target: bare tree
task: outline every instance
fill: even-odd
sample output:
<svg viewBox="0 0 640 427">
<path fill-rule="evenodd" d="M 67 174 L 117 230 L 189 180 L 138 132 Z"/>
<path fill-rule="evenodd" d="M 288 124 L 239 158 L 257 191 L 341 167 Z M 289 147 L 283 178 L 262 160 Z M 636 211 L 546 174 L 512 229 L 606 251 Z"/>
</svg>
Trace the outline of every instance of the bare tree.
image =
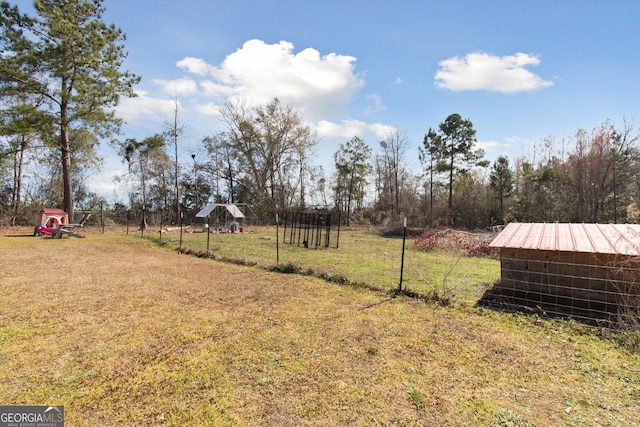
<svg viewBox="0 0 640 427">
<path fill-rule="evenodd" d="M 262 215 L 287 209 L 297 203 L 304 203 L 304 178 L 307 167 L 308 154 L 317 141 L 310 128 L 304 124 L 300 116 L 289 106 L 284 106 L 277 98 L 267 105 L 251 108 L 243 101 L 233 103 L 227 102 L 220 110 L 227 127 L 227 134 L 231 145 L 246 178 L 243 183 L 254 203 Z"/>
<path fill-rule="evenodd" d="M 235 187 L 234 183 L 238 180 L 238 171 L 237 160 L 233 153 L 233 148 L 227 134 L 223 132 L 203 138 L 203 143 L 209 159 L 202 165 L 205 171 L 212 177 L 214 181 L 213 185 L 214 199 L 216 203 L 228 202 L 235 203 Z M 226 185 L 227 191 L 224 197 L 221 187 L 221 181 Z"/>
<path fill-rule="evenodd" d="M 634 130 L 632 125 L 625 121 L 622 131 L 617 130 L 611 122 L 607 121 L 590 132 L 579 129 L 574 137 L 575 149 L 568 157 L 567 166 L 568 183 L 567 196 L 576 200 L 576 211 L 574 215 L 580 220 L 587 220 L 593 222 L 611 221 L 618 222 L 619 218 L 619 205 L 621 189 L 623 194 L 628 193 L 624 188 L 633 172 L 631 170 L 632 160 L 637 154 L 638 133 Z M 625 201 L 624 207 L 631 202 Z"/>
<path fill-rule="evenodd" d="M 179 222 L 181 214 L 179 171 L 179 153 L 178 147 L 180 138 L 182 137 L 185 131 L 185 125 L 180 122 L 180 112 L 181 108 L 180 103 L 176 94 L 173 100 L 173 115 L 171 119 L 165 123 L 165 133 L 168 139 L 172 141 L 174 152 L 174 196 L 173 207 L 175 215 L 175 221 Z"/>
<path fill-rule="evenodd" d="M 146 138 L 140 142 L 132 138 L 127 139 L 120 147 L 120 154 L 127 163 L 130 175 L 138 179 L 141 193 L 142 215 L 140 229 L 146 231 L 147 225 L 145 213 L 149 206 L 148 196 L 149 180 L 155 168 L 156 173 L 164 168 L 158 166 L 162 163 L 166 163 L 167 156 L 164 150 L 164 140 L 161 134 Z"/>
<path fill-rule="evenodd" d="M 408 138 L 406 132 L 397 131 L 390 134 L 386 139 L 380 142 L 381 153 L 377 155 L 375 163 L 377 172 L 379 191 L 379 198 L 382 208 L 390 211 L 392 216 L 398 216 L 401 211 L 401 193 L 408 177 L 407 169 L 404 158 L 408 145 Z"/>
</svg>

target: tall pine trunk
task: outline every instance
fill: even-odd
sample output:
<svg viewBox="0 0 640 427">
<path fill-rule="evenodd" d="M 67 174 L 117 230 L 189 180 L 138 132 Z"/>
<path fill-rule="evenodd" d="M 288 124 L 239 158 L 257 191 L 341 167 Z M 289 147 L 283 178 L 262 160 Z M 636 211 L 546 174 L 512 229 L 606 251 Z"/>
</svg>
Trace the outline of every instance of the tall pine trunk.
<svg viewBox="0 0 640 427">
<path fill-rule="evenodd" d="M 68 108 L 68 97 L 63 94 L 60 106 L 60 143 L 63 179 L 63 209 L 68 215 L 71 221 L 73 221 L 74 215 L 74 208 L 71 163 L 71 159 L 69 137 Z M 63 91 L 67 90 L 66 79 L 62 78 L 62 85 Z"/>
</svg>

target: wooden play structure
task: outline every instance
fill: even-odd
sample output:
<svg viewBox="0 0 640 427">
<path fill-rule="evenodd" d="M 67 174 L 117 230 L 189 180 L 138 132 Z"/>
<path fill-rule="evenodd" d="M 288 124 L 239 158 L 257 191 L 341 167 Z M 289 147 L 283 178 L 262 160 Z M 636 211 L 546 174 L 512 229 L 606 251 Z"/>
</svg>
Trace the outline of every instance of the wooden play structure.
<svg viewBox="0 0 640 427">
<path fill-rule="evenodd" d="M 69 222 L 68 214 L 64 211 L 60 209 L 50 208 L 44 208 L 36 214 L 35 226 L 34 231 L 34 236 L 48 235 L 54 238 L 62 238 L 63 235 L 80 238 L 84 238 L 85 236 L 76 232 L 76 228 L 82 228 L 90 215 L 83 215 L 79 222 L 71 224 Z"/>
</svg>

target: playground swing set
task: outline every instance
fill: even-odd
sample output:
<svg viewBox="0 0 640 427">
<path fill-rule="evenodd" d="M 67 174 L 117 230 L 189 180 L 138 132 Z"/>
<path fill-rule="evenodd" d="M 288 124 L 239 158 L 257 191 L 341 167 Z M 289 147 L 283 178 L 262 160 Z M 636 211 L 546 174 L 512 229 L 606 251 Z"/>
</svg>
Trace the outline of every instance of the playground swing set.
<svg viewBox="0 0 640 427">
<path fill-rule="evenodd" d="M 77 222 L 69 223 L 68 213 L 60 209 L 48 208 L 44 208 L 36 214 L 35 226 L 34 231 L 34 236 L 39 236 L 48 235 L 54 238 L 62 238 L 62 236 L 69 236 L 79 238 L 84 238 L 85 236 L 76 232 L 76 228 L 83 228 L 85 224 L 91 215 L 84 213 L 79 216 Z"/>
</svg>

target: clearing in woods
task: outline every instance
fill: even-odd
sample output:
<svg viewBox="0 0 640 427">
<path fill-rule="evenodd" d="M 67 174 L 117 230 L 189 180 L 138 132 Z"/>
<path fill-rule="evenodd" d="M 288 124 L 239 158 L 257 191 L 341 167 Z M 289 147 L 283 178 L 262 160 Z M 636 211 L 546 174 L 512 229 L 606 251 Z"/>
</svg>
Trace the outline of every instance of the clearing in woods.
<svg viewBox="0 0 640 427">
<path fill-rule="evenodd" d="M 115 425 L 639 425 L 640 421 L 640 357 L 589 329 L 570 321 L 551 321 L 466 307 L 438 307 L 402 297 L 391 298 L 385 293 L 327 283 L 315 278 L 280 274 L 183 255 L 134 236 L 89 234 L 85 240 L 9 237 L 4 229 L 0 237 L 0 402 L 4 405 L 64 405 L 67 423 L 74 426 Z"/>
</svg>

